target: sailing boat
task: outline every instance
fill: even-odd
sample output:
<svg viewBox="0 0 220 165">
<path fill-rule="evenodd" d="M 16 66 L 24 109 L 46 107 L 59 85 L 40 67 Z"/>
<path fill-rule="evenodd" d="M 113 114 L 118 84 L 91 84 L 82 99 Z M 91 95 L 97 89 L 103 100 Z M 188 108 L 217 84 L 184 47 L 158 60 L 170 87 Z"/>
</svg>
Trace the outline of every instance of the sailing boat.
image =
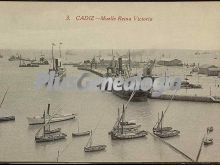
<svg viewBox="0 0 220 165">
<path fill-rule="evenodd" d="M 50 119 L 48 122 L 48 127 L 45 128 L 44 133 L 46 134 L 50 134 L 54 133 L 61 132 L 61 128 L 51 129 L 50 126 Z M 43 114 L 44 118 L 44 125 L 46 120 L 45 115 L 45 110 L 44 112 L 44 116 Z M 49 113 L 49 112 L 48 111 L 48 113 Z"/>
<path fill-rule="evenodd" d="M 208 145 L 213 144 L 213 138 L 211 138 L 207 135 L 210 133 L 210 127 L 208 127 L 207 130 L 207 132 L 205 136 L 203 141 L 204 145 Z"/>
<path fill-rule="evenodd" d="M 9 121 L 15 120 L 15 116 L 4 116 L 0 117 L 0 122 Z M 0 110 L 1 108 L 1 107 L 5 99 L 6 95 L 8 91 L 8 89 L 7 89 L 4 95 L 0 105 Z"/>
<path fill-rule="evenodd" d="M 85 136 L 90 134 L 90 131 L 79 132 L 79 119 L 77 120 L 78 128 L 78 132 L 76 132 L 72 133 L 73 138 L 74 137 L 81 136 Z"/>
<path fill-rule="evenodd" d="M 47 142 L 54 141 L 58 140 L 65 139 L 67 135 L 64 133 L 62 133 L 60 128 L 53 130 L 50 131 L 50 129 L 46 131 L 46 127 L 48 124 L 49 122 L 49 128 L 50 126 L 49 120 L 46 124 L 45 115 L 45 110 L 44 112 L 44 123 L 45 123 L 43 127 L 43 134 L 39 136 L 40 135 L 38 135 L 40 131 L 42 128 L 39 129 L 35 136 L 35 140 L 37 143 L 42 142 Z"/>
<path fill-rule="evenodd" d="M 158 121 L 156 125 L 153 129 L 153 133 L 158 136 L 162 138 L 166 138 L 175 136 L 179 135 L 180 131 L 176 130 L 173 130 L 172 127 L 163 127 L 162 123 L 163 123 L 164 114 L 162 110 L 162 114 L 160 120 L 159 117 L 159 113 L 158 116 Z"/>
<path fill-rule="evenodd" d="M 84 146 L 84 151 L 87 152 L 92 152 L 106 150 L 104 149 L 108 146 L 104 145 L 92 145 L 93 141 L 92 143 L 92 131 L 91 129 L 90 137 L 85 147 Z"/>
<path fill-rule="evenodd" d="M 113 140 L 118 139 L 122 140 L 125 139 L 132 139 L 136 138 L 145 137 L 147 134 L 147 132 L 143 130 L 139 131 L 138 131 L 137 127 L 140 127 L 136 125 L 127 125 L 123 123 L 127 123 L 125 121 L 125 109 L 123 104 L 123 111 L 121 117 L 118 117 L 118 119 L 115 124 L 112 131 L 111 132 L 111 137 Z M 130 128 L 125 126 L 133 126 L 133 130 Z"/>
<path fill-rule="evenodd" d="M 170 105 L 170 104 L 174 97 L 177 91 L 178 90 L 176 90 L 171 99 L 170 100 L 170 101 L 164 113 L 163 110 L 160 118 L 159 116 L 159 112 L 158 115 L 158 120 L 153 128 L 153 133 L 159 137 L 162 138 L 166 138 L 175 136 L 179 135 L 180 131 L 176 130 L 172 130 L 174 129 L 171 127 L 163 127 L 163 123 L 164 115 L 168 109 Z"/>
</svg>

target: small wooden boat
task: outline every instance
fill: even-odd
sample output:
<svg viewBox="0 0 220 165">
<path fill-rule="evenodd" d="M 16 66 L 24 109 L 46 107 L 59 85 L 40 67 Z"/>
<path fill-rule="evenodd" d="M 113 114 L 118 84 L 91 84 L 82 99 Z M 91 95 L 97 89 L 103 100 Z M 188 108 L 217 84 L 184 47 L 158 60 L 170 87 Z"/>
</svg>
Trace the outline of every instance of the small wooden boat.
<svg viewBox="0 0 220 165">
<path fill-rule="evenodd" d="M 207 132 L 212 132 L 213 131 L 213 127 L 211 126 L 209 127 L 207 127 Z"/>
<path fill-rule="evenodd" d="M 165 138 L 172 137 L 179 135 L 180 131 L 176 130 L 172 130 L 168 131 L 160 131 L 162 132 L 158 131 L 154 131 L 154 134 L 161 138 Z"/>
<path fill-rule="evenodd" d="M 37 143 L 42 142 L 49 142 L 58 140 L 65 139 L 67 135 L 64 133 L 60 133 L 53 135 L 49 134 L 49 135 L 35 136 L 35 140 Z"/>
<path fill-rule="evenodd" d="M 0 122 L 8 121 L 12 121 L 15 120 L 15 116 L 7 116 L 5 117 L 0 117 Z"/>
<path fill-rule="evenodd" d="M 143 130 L 142 131 L 134 132 L 130 132 L 126 133 L 122 132 L 123 133 L 118 132 L 114 133 L 111 134 L 111 137 L 113 140 L 120 139 L 118 140 L 131 139 L 145 137 L 147 134 L 147 132 Z"/>
<path fill-rule="evenodd" d="M 45 130 L 44 134 L 45 132 L 45 134 L 49 134 L 61 132 L 61 128 L 56 128 L 55 129 L 51 129 Z"/>
<path fill-rule="evenodd" d="M 92 145 L 92 131 L 91 129 L 90 137 L 85 147 L 84 146 L 84 151 L 87 152 L 95 152 L 105 150 L 107 146 L 105 145 Z"/>
<path fill-rule="evenodd" d="M 124 126 L 134 126 L 136 125 L 126 125 L 125 118 L 125 109 L 123 104 L 123 109 L 122 114 L 120 117 L 118 114 L 118 119 L 115 124 L 112 131 L 111 132 L 111 138 L 114 140 L 120 139 L 118 140 L 131 139 L 145 137 L 147 134 L 147 132 L 143 130 L 141 131 L 138 130 L 136 126 L 136 128 L 137 129 L 132 130 L 124 129 L 124 127 L 127 128 Z M 118 113 L 119 115 L 119 111 L 118 109 Z"/>
<path fill-rule="evenodd" d="M 98 146 L 94 146 L 84 147 L 84 151 L 87 152 L 93 152 L 97 151 L 106 150 L 104 149 L 108 146 L 104 145 L 96 145 Z"/>
<path fill-rule="evenodd" d="M 206 137 L 203 142 L 204 142 L 204 145 L 208 145 L 213 144 L 213 139 L 212 138 L 208 138 Z"/>
<path fill-rule="evenodd" d="M 81 136 L 86 136 L 90 134 L 90 131 L 79 132 L 79 119 L 77 120 L 78 126 L 78 132 L 76 132 L 72 133 L 73 138 L 74 137 Z"/>
</svg>

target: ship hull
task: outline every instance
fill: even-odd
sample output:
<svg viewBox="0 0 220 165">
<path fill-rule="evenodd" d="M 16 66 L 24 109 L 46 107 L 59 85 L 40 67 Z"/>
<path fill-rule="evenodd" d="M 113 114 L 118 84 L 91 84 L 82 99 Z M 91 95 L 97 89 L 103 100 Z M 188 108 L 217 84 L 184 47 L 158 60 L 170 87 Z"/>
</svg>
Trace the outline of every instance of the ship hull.
<svg viewBox="0 0 220 165">
<path fill-rule="evenodd" d="M 35 141 L 38 143 L 43 142 L 48 142 L 55 141 L 63 139 L 65 139 L 67 135 L 63 133 L 56 135 L 49 135 L 45 136 L 35 137 Z"/>
<path fill-rule="evenodd" d="M 147 101 L 149 96 L 150 96 L 150 92 L 148 91 L 144 91 L 138 90 L 140 91 L 136 91 L 134 95 L 131 100 L 131 101 L 136 102 L 142 102 Z M 133 91 L 122 91 L 124 90 L 118 91 L 112 90 L 112 93 L 117 96 L 123 99 L 128 100 L 129 100 L 130 97 Z"/>
<path fill-rule="evenodd" d="M 80 132 L 72 133 L 72 137 L 85 136 L 90 135 L 90 131 L 86 131 L 84 132 Z"/>
<path fill-rule="evenodd" d="M 15 120 L 15 116 L 7 116 L 5 117 L 0 117 L 0 122 L 10 121 L 14 121 Z"/>
<path fill-rule="evenodd" d="M 84 147 L 84 151 L 87 152 L 93 152 L 105 150 L 105 148 L 108 146 L 104 145 L 98 145 L 96 146 Z"/>
<path fill-rule="evenodd" d="M 67 115 L 59 117 L 55 117 L 50 120 L 50 124 L 51 123 L 63 121 L 73 119 L 75 118 L 75 114 L 70 114 L 68 115 Z M 44 118 L 42 117 L 36 118 L 38 117 L 32 117 L 34 118 L 30 117 L 27 117 L 27 118 L 29 125 L 44 124 Z M 49 120 L 50 119 L 46 119 L 46 122 L 48 122 Z"/>
<path fill-rule="evenodd" d="M 114 140 L 118 140 L 117 139 L 119 140 L 132 139 L 145 137 L 147 134 L 147 132 L 145 131 L 139 131 L 141 132 L 133 133 L 121 134 L 119 133 L 111 134 L 111 138 Z"/>
</svg>

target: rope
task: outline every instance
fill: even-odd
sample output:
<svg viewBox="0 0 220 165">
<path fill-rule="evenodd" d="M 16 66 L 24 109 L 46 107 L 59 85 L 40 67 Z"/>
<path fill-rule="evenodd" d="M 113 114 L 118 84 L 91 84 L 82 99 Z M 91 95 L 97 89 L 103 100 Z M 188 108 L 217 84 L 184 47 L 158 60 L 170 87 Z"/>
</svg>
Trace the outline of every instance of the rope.
<svg viewBox="0 0 220 165">
<path fill-rule="evenodd" d="M 0 105 L 0 109 L 3 103 L 7 93 L 9 89 L 9 87 L 8 87 L 3 97 L 2 101 Z"/>
<path fill-rule="evenodd" d="M 157 124 L 161 123 L 162 120 L 170 105 L 172 100 L 173 100 L 174 97 L 177 91 L 177 88 L 176 90 L 168 104 L 168 105 L 165 110 L 162 117 L 161 118 L 159 122 L 156 122 L 155 126 L 153 127 L 155 128 Z"/>
</svg>

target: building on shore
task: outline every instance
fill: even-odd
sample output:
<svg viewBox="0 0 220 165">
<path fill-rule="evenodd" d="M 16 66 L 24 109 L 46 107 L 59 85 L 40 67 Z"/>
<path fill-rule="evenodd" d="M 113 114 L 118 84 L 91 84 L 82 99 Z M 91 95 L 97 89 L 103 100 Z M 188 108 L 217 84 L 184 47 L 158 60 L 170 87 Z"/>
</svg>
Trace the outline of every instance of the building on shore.
<svg viewBox="0 0 220 165">
<path fill-rule="evenodd" d="M 211 68 L 217 68 L 217 66 L 213 65 L 204 64 L 204 65 L 199 66 L 199 70 L 198 73 L 200 74 L 204 74 L 208 75 L 208 71 L 209 72 L 208 70 Z"/>
<path fill-rule="evenodd" d="M 181 60 L 177 59 L 162 59 L 157 62 L 158 65 L 171 66 L 183 66 L 183 64 Z"/>
<path fill-rule="evenodd" d="M 208 76 L 216 76 L 220 75 L 220 68 L 208 68 Z"/>
</svg>

